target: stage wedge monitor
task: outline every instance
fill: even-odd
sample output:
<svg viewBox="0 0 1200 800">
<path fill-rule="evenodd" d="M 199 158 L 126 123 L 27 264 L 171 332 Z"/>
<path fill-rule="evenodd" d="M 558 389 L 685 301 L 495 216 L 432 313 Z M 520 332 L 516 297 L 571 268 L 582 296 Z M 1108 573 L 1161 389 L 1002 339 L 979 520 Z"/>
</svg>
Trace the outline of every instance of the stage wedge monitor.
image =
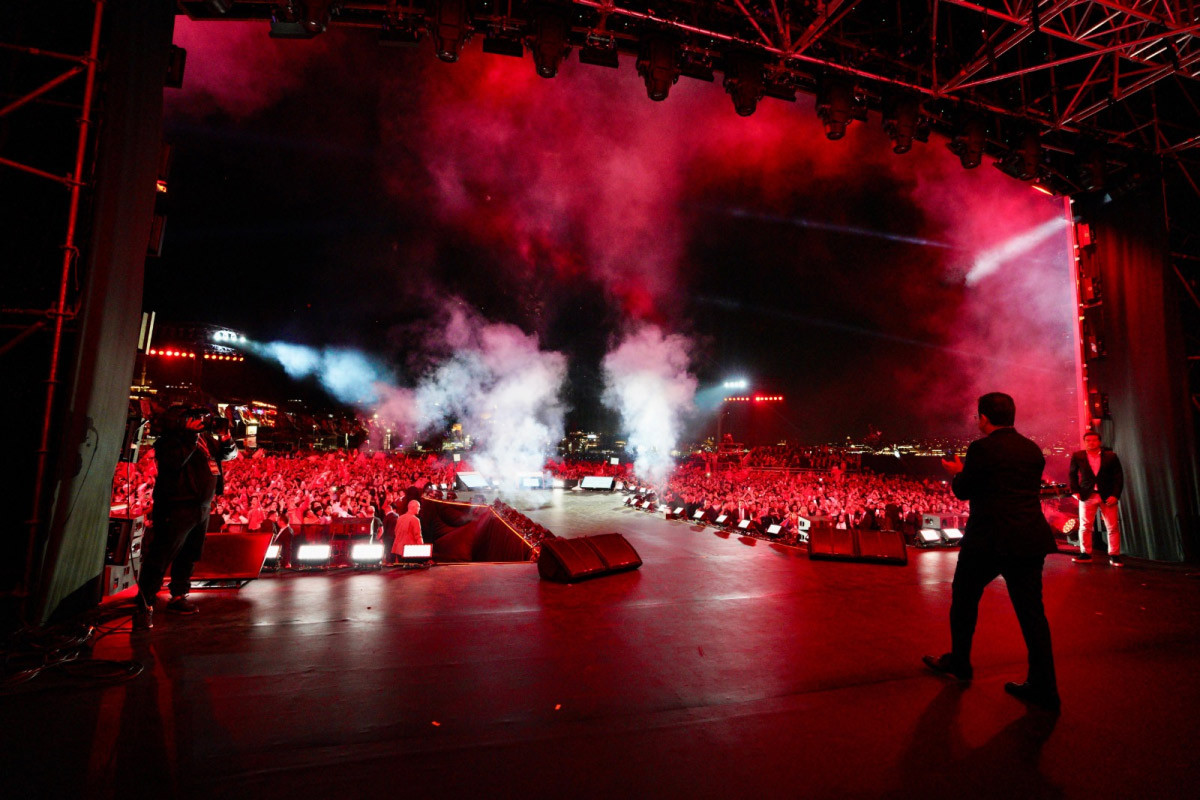
<svg viewBox="0 0 1200 800">
<path fill-rule="evenodd" d="M 611 491 L 614 487 L 614 479 L 609 476 L 585 476 L 580 483 L 580 488 L 584 489 L 605 490 Z"/>
<path fill-rule="evenodd" d="M 489 485 L 487 481 L 482 475 L 472 472 L 461 472 L 456 474 L 456 478 L 459 488 L 470 490 L 477 490 L 488 489 Z"/>
<path fill-rule="evenodd" d="M 538 561 L 538 570 L 541 577 L 546 580 L 563 583 L 571 583 L 590 578 L 636 569 L 642 565 L 642 561 L 636 551 L 621 534 L 613 533 L 567 539 L 563 538 L 548 539 L 543 542 Z"/>
</svg>

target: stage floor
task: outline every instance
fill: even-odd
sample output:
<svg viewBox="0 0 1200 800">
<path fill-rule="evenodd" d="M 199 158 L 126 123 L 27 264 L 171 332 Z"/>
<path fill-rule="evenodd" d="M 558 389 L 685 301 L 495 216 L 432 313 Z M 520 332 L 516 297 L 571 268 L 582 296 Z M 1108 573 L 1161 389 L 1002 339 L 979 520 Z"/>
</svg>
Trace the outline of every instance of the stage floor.
<svg viewBox="0 0 1200 800">
<path fill-rule="evenodd" d="M 650 797 L 1179 797 L 1200 786 L 1200 680 L 1200 581 L 1170 569 L 1073 564 L 1067 556 L 1050 557 L 1045 588 L 1064 707 L 1059 719 L 1027 708 L 1003 692 L 1003 682 L 1024 676 L 1024 649 L 1001 581 L 990 587 L 982 603 L 973 684 L 963 689 L 923 670 L 920 655 L 945 651 L 953 551 L 911 551 L 908 567 L 810 561 L 796 550 L 623 509 L 618 495 L 557 493 L 548 507 L 527 513 L 562 536 L 621 531 L 645 559 L 640 570 L 571 586 L 539 581 L 535 564 L 440 565 L 429 570 L 268 576 L 236 591 L 198 593 L 201 614 L 186 618 L 159 613 L 155 630 L 131 637 L 126 628 L 101 639 L 96 657 L 137 660 L 146 670 L 132 681 L 106 688 L 34 688 L 0 698 L 0 794 L 6 797 Z"/>
</svg>

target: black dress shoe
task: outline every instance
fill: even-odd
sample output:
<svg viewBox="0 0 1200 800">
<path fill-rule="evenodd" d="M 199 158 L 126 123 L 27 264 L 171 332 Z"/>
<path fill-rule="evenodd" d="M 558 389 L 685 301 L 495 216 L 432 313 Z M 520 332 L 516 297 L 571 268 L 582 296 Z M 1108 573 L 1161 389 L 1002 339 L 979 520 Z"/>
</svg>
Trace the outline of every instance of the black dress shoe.
<svg viewBox="0 0 1200 800">
<path fill-rule="evenodd" d="M 1113 555 L 1109 559 L 1111 566 L 1120 568 L 1125 566 L 1122 556 L 1118 555 Z"/>
<path fill-rule="evenodd" d="M 1092 558 L 1091 553 L 1081 553 L 1073 558 L 1073 561 L 1079 563 L 1086 563 L 1091 562 Z"/>
<path fill-rule="evenodd" d="M 153 608 L 148 606 L 144 606 L 139 603 L 135 608 L 132 619 L 132 631 L 145 631 L 153 628 Z"/>
<path fill-rule="evenodd" d="M 1035 685 L 1028 683 L 1007 682 L 1004 687 L 1007 693 L 1025 702 L 1055 713 L 1061 711 L 1061 701 L 1057 691 L 1044 689 Z"/>
<path fill-rule="evenodd" d="M 936 673 L 957 679 L 963 682 L 971 681 L 973 677 L 973 669 L 970 665 L 962 666 L 951 654 L 947 653 L 937 657 L 927 655 L 922 658 L 923 663 L 930 669 Z"/>
</svg>

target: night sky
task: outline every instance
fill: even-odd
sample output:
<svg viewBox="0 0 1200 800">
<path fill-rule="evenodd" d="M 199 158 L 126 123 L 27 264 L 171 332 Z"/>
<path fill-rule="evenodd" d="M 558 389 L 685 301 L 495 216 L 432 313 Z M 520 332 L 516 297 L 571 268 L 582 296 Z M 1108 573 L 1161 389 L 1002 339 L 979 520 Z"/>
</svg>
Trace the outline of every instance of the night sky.
<svg viewBox="0 0 1200 800">
<path fill-rule="evenodd" d="M 311 41 L 270 41 L 265 24 L 195 23 L 179 18 L 175 42 L 189 50 L 184 90 L 168 90 L 166 138 L 174 147 L 165 256 L 149 263 L 145 305 L 163 318 L 228 324 L 259 340 L 362 349 L 390 366 L 398 386 L 412 385 L 437 361 L 428 334 L 442 326 L 452 297 L 487 321 L 511 323 L 568 361 L 564 400 L 568 426 L 614 427 L 616 418 L 602 407 L 602 359 L 624 333 L 648 322 L 686 338 L 701 410 L 689 416 L 692 434 L 713 426 L 712 385 L 737 374 L 788 400 L 771 412 L 783 434 L 806 443 L 864 435 L 871 423 L 893 439 L 932 435 L 970 436 L 974 397 L 988 390 L 1010 391 L 1018 402 L 1018 427 L 1045 441 L 1073 439 L 1072 286 L 1062 205 L 985 165 L 967 172 L 937 138 L 894 156 L 877 117 L 852 125 L 844 141 L 827 142 L 808 96 L 793 104 L 765 98 L 752 118 L 739 118 L 719 85 L 682 79 L 663 103 L 650 102 L 630 60 L 615 71 L 566 61 L 555 80 L 537 77 L 531 60 L 483 54 L 476 39 L 453 66 L 436 61 L 428 41 L 413 49 L 380 48 L 373 32 L 333 30 Z"/>
</svg>

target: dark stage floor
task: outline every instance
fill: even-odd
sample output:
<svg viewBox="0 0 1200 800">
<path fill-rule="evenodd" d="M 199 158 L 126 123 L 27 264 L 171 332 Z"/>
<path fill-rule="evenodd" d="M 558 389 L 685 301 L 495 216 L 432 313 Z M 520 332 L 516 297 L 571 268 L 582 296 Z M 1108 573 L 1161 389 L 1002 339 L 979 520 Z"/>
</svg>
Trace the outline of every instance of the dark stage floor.
<svg viewBox="0 0 1200 800">
<path fill-rule="evenodd" d="M 1001 582 L 991 587 L 982 604 L 973 686 L 960 689 L 922 670 L 920 655 L 945 650 L 953 551 L 917 551 L 906 567 L 808 561 L 799 551 L 670 522 L 622 507 L 615 495 L 559 496 L 554 506 L 530 513 L 560 535 L 624 532 L 646 561 L 641 570 L 571 586 L 542 583 L 533 564 L 440 566 L 427 571 L 278 576 L 257 580 L 241 590 L 204 593 L 197 617 L 160 617 L 155 631 L 132 638 L 124 630 L 103 638 L 96 656 L 141 661 L 146 671 L 131 681 L 105 689 L 49 688 L 0 697 L 4 797 L 697 797 L 1192 797 L 1200 783 L 1200 680 L 1200 581 L 1167 569 L 1079 566 L 1059 555 L 1047 567 L 1046 593 L 1065 707 L 1060 719 L 1029 710 L 1002 691 L 1003 681 L 1024 677 L 1023 646 Z"/>
</svg>

